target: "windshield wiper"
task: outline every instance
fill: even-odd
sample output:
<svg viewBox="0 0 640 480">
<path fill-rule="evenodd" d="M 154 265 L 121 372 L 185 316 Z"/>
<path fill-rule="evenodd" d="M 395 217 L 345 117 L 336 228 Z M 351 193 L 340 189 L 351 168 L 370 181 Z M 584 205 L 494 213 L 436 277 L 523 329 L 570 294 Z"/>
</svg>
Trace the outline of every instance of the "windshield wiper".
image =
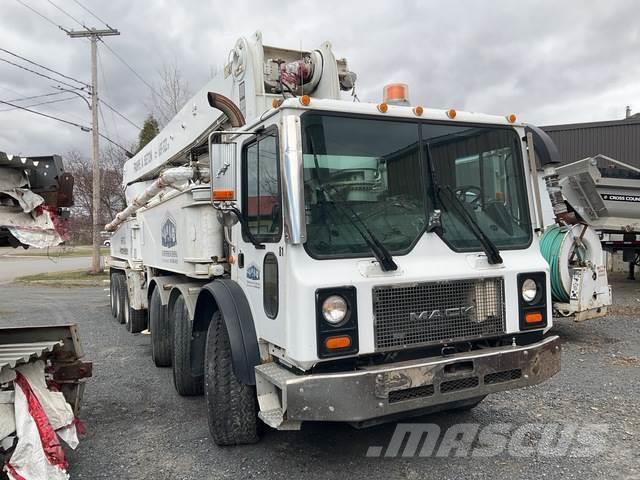
<svg viewBox="0 0 640 480">
<path fill-rule="evenodd" d="M 346 217 L 354 228 L 363 239 L 370 250 L 378 261 L 383 271 L 396 271 L 398 267 L 389 251 L 379 240 L 367 226 L 360 216 L 350 207 L 339 205 L 335 202 L 327 190 L 326 186 L 320 179 L 320 168 L 313 140 L 312 135 L 308 135 L 310 149 L 314 159 L 315 169 L 315 174 L 319 190 L 323 193 L 326 198 L 326 202 L 330 204 L 339 211 Z"/>
<path fill-rule="evenodd" d="M 476 237 L 479 241 L 487 257 L 489 264 L 502 264 L 503 262 L 497 247 L 491 240 L 482 230 L 478 224 L 472 217 L 452 190 L 449 185 L 443 188 L 438 182 L 428 143 L 425 146 L 426 157 L 431 177 L 435 200 L 439 200 L 439 203 L 446 203 L 442 201 L 445 199 L 453 209 L 457 212 L 459 216 Z M 432 231 L 438 231 L 440 236 L 441 230 L 440 213 L 437 209 L 434 213 L 433 226 L 431 225 L 432 221 L 430 217 L 430 224 L 428 228 Z M 441 195 L 444 190 L 447 195 Z"/>
<path fill-rule="evenodd" d="M 326 198 L 326 202 L 341 212 L 344 217 L 346 217 L 354 228 L 361 236 L 379 263 L 382 271 L 396 271 L 398 267 L 389 251 L 377 238 L 362 219 L 351 207 L 347 207 L 337 204 L 332 198 L 325 187 L 320 183 L 318 186 L 321 192 L 323 192 Z"/>
<path fill-rule="evenodd" d="M 502 264 L 503 262 L 497 247 L 485 233 L 465 208 L 461 200 L 455 194 L 449 185 L 436 187 L 436 193 L 441 202 L 445 200 L 449 205 L 459 216 L 479 241 L 487 257 L 489 264 Z"/>
</svg>

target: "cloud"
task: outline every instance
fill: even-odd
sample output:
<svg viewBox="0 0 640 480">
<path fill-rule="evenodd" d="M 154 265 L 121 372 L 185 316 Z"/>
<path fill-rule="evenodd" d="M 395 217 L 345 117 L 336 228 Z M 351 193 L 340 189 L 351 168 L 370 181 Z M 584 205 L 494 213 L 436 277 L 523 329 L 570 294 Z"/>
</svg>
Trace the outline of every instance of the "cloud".
<svg viewBox="0 0 640 480">
<path fill-rule="evenodd" d="M 193 90 L 198 88 L 223 64 L 236 39 L 261 29 L 265 44 L 310 49 L 329 39 L 338 57 L 347 57 L 351 69 L 358 73 L 358 92 L 362 101 L 380 101 L 383 85 L 394 80 L 408 83 L 413 104 L 504 114 L 515 111 L 520 118 L 540 125 L 621 118 L 628 103 L 640 110 L 640 63 L 637 56 L 640 49 L 640 4 L 634 1 L 565 1 L 517 2 L 500 0 L 488 2 L 467 1 L 445 2 L 407 1 L 385 2 L 360 1 L 286 2 L 265 1 L 203 2 L 198 0 L 133 2 L 126 0 L 100 2 L 82 1 L 123 35 L 103 39 L 150 83 L 156 83 L 163 62 L 177 62 Z M 6 48 L 84 81 L 89 81 L 89 41 L 69 38 L 61 31 L 15 1 L 4 0 L 0 35 Z M 90 135 L 75 128 L 19 111 L 0 112 L 0 150 L 33 155 L 74 150 L 89 154 Z M 135 123 L 141 124 L 148 113 L 150 90 L 101 44 L 99 93 Z M 51 92 L 51 82 L 0 62 L 0 100 Z M 33 108 L 88 126 L 91 114 L 80 99 Z M 137 130 L 104 108 L 103 133 L 128 146 L 136 140 Z M 48 3 L 28 0 L 29 4 L 65 28 L 80 28 Z M 98 21 L 69 0 L 60 0 L 56 3 L 87 25 L 101 27 Z"/>
</svg>

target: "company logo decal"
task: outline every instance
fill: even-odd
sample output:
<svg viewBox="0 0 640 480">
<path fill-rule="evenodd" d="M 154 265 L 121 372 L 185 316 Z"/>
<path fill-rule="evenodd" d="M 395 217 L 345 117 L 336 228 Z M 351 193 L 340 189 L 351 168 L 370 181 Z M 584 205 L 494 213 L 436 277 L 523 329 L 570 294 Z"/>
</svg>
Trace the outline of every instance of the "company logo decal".
<svg viewBox="0 0 640 480">
<path fill-rule="evenodd" d="M 177 236 L 175 220 L 170 216 L 168 216 L 162 225 L 161 230 L 161 243 L 163 247 L 168 248 L 174 248 L 177 244 Z"/>
<path fill-rule="evenodd" d="M 260 286 L 260 282 L 261 272 L 259 267 L 255 263 L 251 263 L 248 267 L 246 271 L 247 285 L 259 288 Z"/>
<path fill-rule="evenodd" d="M 247 272 L 246 275 L 248 279 L 256 281 L 260 280 L 260 270 L 257 266 L 257 265 L 253 263 L 247 268 Z"/>
<path fill-rule="evenodd" d="M 178 253 L 175 249 L 177 242 L 177 234 L 176 221 L 169 214 L 165 219 L 161 227 L 161 244 L 163 248 L 161 251 L 162 260 L 167 263 L 176 264 L 178 263 Z"/>
</svg>

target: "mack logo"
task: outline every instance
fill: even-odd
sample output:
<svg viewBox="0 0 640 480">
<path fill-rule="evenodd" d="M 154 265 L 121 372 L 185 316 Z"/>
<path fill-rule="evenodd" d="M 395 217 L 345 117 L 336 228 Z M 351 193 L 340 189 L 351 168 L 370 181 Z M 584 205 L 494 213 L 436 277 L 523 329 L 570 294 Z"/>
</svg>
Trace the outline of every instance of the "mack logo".
<svg viewBox="0 0 640 480">
<path fill-rule="evenodd" d="M 429 321 L 446 318 L 457 318 L 469 316 L 474 312 L 474 306 L 465 306 L 461 307 L 456 307 L 444 309 L 437 309 L 425 311 L 419 313 L 411 312 L 410 315 L 410 320 L 415 321 Z"/>
</svg>

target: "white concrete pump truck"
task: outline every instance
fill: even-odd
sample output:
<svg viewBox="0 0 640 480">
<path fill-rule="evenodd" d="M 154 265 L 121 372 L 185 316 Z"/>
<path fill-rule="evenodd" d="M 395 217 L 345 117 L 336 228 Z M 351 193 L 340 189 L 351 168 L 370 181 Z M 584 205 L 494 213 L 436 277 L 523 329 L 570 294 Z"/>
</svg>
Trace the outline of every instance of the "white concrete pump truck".
<svg viewBox="0 0 640 480">
<path fill-rule="evenodd" d="M 106 227 L 112 233 L 110 263 L 112 312 L 133 333 L 149 328 L 155 365 L 172 366 L 175 387 L 180 395 L 205 394 L 211 434 L 218 445 L 256 442 L 261 422 L 278 429 L 298 429 L 304 421 L 336 421 L 365 426 L 397 418 L 455 408 L 471 408 L 491 393 L 538 384 L 559 372 L 561 352 L 558 336 L 547 335 L 552 326 L 551 268 L 541 253 L 538 237 L 544 229 L 543 210 L 567 214 L 552 166 L 558 154 L 544 131 L 518 123 L 514 115 L 500 116 L 410 106 L 404 84 L 387 86 L 383 103 L 360 103 L 348 98 L 356 79 L 344 60 L 336 59 L 328 42 L 309 52 L 263 46 L 260 33 L 237 42 L 222 73 L 207 84 L 146 147 L 124 165 L 124 181 L 129 206 Z M 576 256 L 560 273 L 594 271 L 599 267 Z M 603 307 L 597 294 L 576 307 L 567 302 L 565 310 Z M 543 183 L 539 183 L 535 161 L 546 168 Z M 579 239 L 570 236 L 571 252 Z"/>
</svg>

